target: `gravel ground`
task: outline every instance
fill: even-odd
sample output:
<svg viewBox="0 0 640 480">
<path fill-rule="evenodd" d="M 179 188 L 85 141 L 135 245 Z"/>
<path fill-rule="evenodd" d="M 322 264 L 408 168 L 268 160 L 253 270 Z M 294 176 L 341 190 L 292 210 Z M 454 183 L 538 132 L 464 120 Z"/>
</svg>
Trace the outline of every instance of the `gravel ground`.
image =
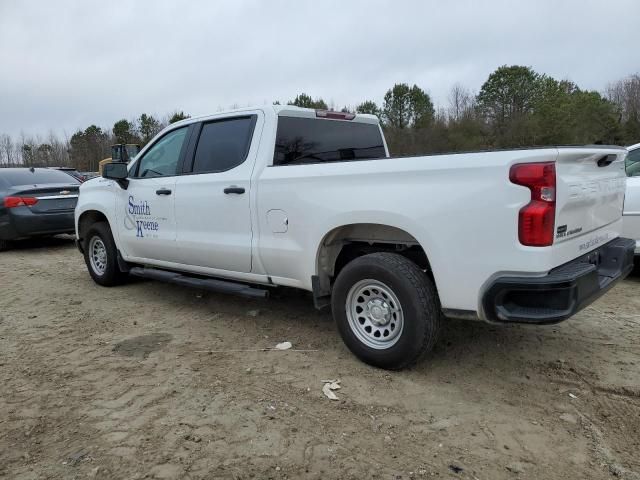
<svg viewBox="0 0 640 480">
<path fill-rule="evenodd" d="M 316 312 L 307 293 L 279 291 L 270 300 L 249 300 L 148 281 L 133 281 L 121 287 L 106 289 L 92 283 L 79 253 L 67 238 L 30 243 L 0 255 L 0 477 L 13 479 L 134 478 L 264 478 L 363 479 L 456 478 L 461 479 L 552 478 L 640 479 L 640 273 L 636 273 L 571 320 L 552 327 L 500 327 L 451 320 L 434 352 L 415 368 L 395 374 L 369 367 L 356 360 L 340 341 L 329 314 Z M 328 400 L 321 392 L 323 379 L 340 379 L 339 401 Z M 295 349 L 312 351 L 256 351 L 289 340 Z"/>
</svg>

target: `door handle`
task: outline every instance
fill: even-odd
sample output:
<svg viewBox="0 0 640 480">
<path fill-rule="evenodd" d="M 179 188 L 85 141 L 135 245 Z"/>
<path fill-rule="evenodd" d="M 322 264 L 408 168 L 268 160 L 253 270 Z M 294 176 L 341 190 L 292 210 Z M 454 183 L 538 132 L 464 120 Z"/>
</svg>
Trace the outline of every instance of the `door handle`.
<svg viewBox="0 0 640 480">
<path fill-rule="evenodd" d="M 610 154 L 604 156 L 597 161 L 597 166 L 600 167 L 605 167 L 609 165 L 615 161 L 616 159 L 616 155 L 614 154 Z"/>
<path fill-rule="evenodd" d="M 170 195 L 172 192 L 172 190 L 163 188 L 162 189 L 156 190 L 156 194 L 159 195 Z"/>
<path fill-rule="evenodd" d="M 244 194 L 245 192 L 245 188 L 243 187 L 231 186 L 224 189 L 224 193 L 227 194 Z"/>
</svg>

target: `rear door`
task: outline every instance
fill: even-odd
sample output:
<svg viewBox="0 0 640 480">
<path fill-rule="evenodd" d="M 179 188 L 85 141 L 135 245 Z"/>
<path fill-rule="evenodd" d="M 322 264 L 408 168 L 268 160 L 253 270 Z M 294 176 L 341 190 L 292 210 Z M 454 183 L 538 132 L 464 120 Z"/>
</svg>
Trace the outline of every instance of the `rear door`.
<svg viewBox="0 0 640 480">
<path fill-rule="evenodd" d="M 258 150 L 258 142 L 264 121 L 263 113 L 259 112 L 228 116 L 199 124 L 185 160 L 185 173 L 175 181 L 176 199 L 177 245 L 183 264 L 244 273 L 251 272 L 252 227 L 251 222 L 251 177 Z"/>
<path fill-rule="evenodd" d="M 176 239 L 175 196 L 175 185 L 182 158 L 186 149 L 189 126 L 169 131 L 158 139 L 131 168 L 129 181 L 127 189 L 117 188 L 117 215 L 119 239 L 127 257 L 173 262 L 179 261 L 175 247 Z"/>
</svg>

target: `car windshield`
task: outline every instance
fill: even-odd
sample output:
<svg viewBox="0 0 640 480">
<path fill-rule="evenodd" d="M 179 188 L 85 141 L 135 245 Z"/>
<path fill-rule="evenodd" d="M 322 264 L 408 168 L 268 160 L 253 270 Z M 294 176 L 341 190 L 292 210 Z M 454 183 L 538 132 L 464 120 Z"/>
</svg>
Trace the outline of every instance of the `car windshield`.
<svg viewBox="0 0 640 480">
<path fill-rule="evenodd" d="M 12 168 L 10 169 L 0 169 L 0 177 L 8 186 L 23 185 L 46 184 L 76 184 L 80 183 L 73 177 L 63 171 L 41 168 L 30 169 L 28 168 Z"/>
</svg>

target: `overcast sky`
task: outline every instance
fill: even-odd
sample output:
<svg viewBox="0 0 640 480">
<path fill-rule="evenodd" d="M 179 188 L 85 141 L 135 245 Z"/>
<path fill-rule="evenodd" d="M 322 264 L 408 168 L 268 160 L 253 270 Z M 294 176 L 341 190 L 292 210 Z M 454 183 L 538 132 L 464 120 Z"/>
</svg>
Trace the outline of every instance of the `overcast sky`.
<svg viewBox="0 0 640 480">
<path fill-rule="evenodd" d="M 300 91 L 323 99 L 339 108 L 373 98 L 379 105 L 386 90 L 397 82 L 415 83 L 430 93 L 436 105 L 446 106 L 449 88 L 457 81 L 477 92 L 489 73 L 502 64 L 525 64 L 559 79 L 569 78 L 583 88 L 603 90 L 608 83 L 640 70 L 640 0 L 408 1 L 345 0 L 193 1 L 22 1 L 0 0 L 0 132 L 42 134 L 50 131 L 71 133 L 92 123 L 109 128 L 120 118 L 134 118 L 144 111 L 161 117 L 177 108 L 195 116 L 238 105 L 256 105 L 292 99 Z"/>
</svg>

